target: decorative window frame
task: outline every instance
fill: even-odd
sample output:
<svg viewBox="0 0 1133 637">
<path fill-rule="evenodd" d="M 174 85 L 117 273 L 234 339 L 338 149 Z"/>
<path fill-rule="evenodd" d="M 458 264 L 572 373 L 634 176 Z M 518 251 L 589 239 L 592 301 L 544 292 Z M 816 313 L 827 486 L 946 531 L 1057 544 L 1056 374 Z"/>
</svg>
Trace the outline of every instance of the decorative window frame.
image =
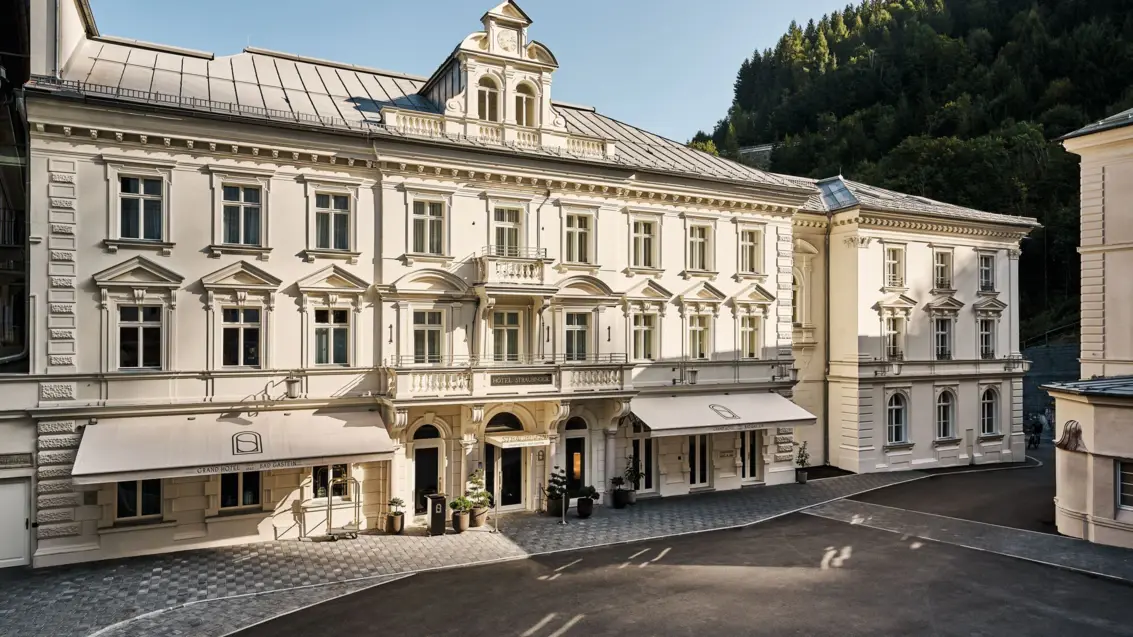
<svg viewBox="0 0 1133 637">
<path fill-rule="evenodd" d="M 977 414 L 978 432 L 978 439 L 982 441 L 990 441 L 1004 439 L 1003 426 L 1004 419 L 1001 412 L 1004 404 L 1002 386 L 997 383 L 979 384 L 979 391 L 977 400 L 978 410 Z M 989 391 L 993 392 L 995 397 L 994 401 L 993 418 L 994 432 L 984 433 L 983 420 L 984 396 Z"/>
<path fill-rule="evenodd" d="M 259 261 L 267 261 L 272 250 L 270 236 L 271 181 L 276 171 L 209 165 L 208 169 L 212 191 L 213 218 L 212 243 L 207 247 L 210 257 L 217 258 L 224 254 L 255 255 Z M 262 193 L 260 205 L 261 225 L 259 246 L 240 244 L 224 244 L 223 209 L 223 187 L 229 186 L 258 187 Z"/>
<path fill-rule="evenodd" d="M 509 88 L 508 95 L 510 103 L 507 110 L 510 117 L 507 121 L 521 128 L 530 129 L 539 129 L 541 124 L 541 109 L 543 98 L 540 83 L 533 78 L 526 76 L 520 76 Z M 532 100 L 531 120 L 519 125 L 519 119 L 516 101 L 520 94 L 519 88 L 526 85 L 531 91 L 530 96 Z"/>
<path fill-rule="evenodd" d="M 654 363 L 663 360 L 664 340 L 663 335 L 666 313 L 673 297 L 672 293 L 653 281 L 647 279 L 633 289 L 638 292 L 632 295 L 628 294 L 624 295 L 621 300 L 622 309 L 626 323 L 626 349 L 627 359 L 633 362 L 644 364 Z M 633 359 L 633 342 L 635 338 L 633 321 L 635 316 L 640 314 L 652 314 L 656 316 L 656 323 L 654 327 L 654 359 Z M 653 290 L 658 296 L 652 297 L 640 293 L 645 288 Z"/>
<path fill-rule="evenodd" d="M 976 358 L 980 360 L 996 360 L 999 356 L 999 333 L 1000 323 L 1002 316 L 1000 312 L 982 312 L 977 309 L 976 314 L 975 337 L 976 341 L 975 346 Z M 983 353 L 981 334 L 981 323 L 986 320 L 992 322 L 991 340 L 992 352 L 991 358 L 984 358 Z"/>
<path fill-rule="evenodd" d="M 399 334 L 404 329 L 404 336 L 398 344 L 398 366 L 423 366 L 452 364 L 455 357 L 455 345 L 454 330 L 460 323 L 463 302 L 458 301 L 401 300 L 394 303 Z M 414 346 L 415 325 L 412 314 L 419 311 L 424 312 L 441 312 L 441 331 L 440 362 L 417 363 L 414 359 L 413 344 Z"/>
<path fill-rule="evenodd" d="M 930 242 L 929 246 L 932 252 L 931 271 L 931 286 L 930 293 L 934 295 L 952 295 L 956 293 L 956 270 L 955 247 L 950 245 L 943 245 Z M 936 275 L 936 260 L 938 254 L 945 254 L 949 255 L 949 287 L 939 287 Z"/>
<path fill-rule="evenodd" d="M 792 243 L 793 274 L 798 281 L 797 306 L 794 310 L 795 314 L 799 320 L 797 326 L 806 329 L 813 329 L 814 325 L 811 314 L 811 297 L 813 290 L 811 283 L 815 258 L 820 252 L 811 244 L 803 239 L 795 238 Z"/>
<path fill-rule="evenodd" d="M 106 252 L 113 254 L 122 249 L 157 251 L 161 256 L 170 256 L 174 247 L 171 205 L 173 190 L 173 174 L 178 162 L 148 157 L 144 158 L 104 153 L 99 156 L 104 165 L 108 196 L 106 236 L 102 242 Z M 120 216 L 121 176 L 137 176 L 141 178 L 160 178 L 163 183 L 162 206 L 162 239 L 158 241 L 121 237 Z"/>
<path fill-rule="evenodd" d="M 882 264 L 882 274 L 883 278 L 881 291 L 885 293 L 905 293 L 908 289 L 908 254 L 907 243 L 903 242 L 883 239 L 881 240 L 882 248 L 881 254 Z M 890 284 L 888 269 L 888 250 L 895 249 L 900 251 L 901 255 L 901 285 L 895 286 Z"/>
<path fill-rule="evenodd" d="M 307 208 L 306 246 L 302 256 L 306 262 L 314 262 L 319 258 L 345 260 L 350 264 L 357 264 L 361 254 L 358 234 L 359 206 L 359 191 L 367 180 L 323 175 L 301 175 L 300 179 L 304 185 Z M 318 248 L 315 243 L 316 229 L 316 194 L 345 195 L 350 198 L 349 250 L 341 250 Z"/>
<path fill-rule="evenodd" d="M 531 307 L 518 304 L 493 305 L 482 308 L 486 316 L 486 326 L 483 340 L 484 344 L 484 353 L 479 359 L 483 362 L 489 362 L 497 366 L 510 364 L 521 365 L 527 360 L 533 359 L 538 349 L 538 343 L 532 343 L 535 326 L 529 311 Z M 494 356 L 495 336 L 494 317 L 496 313 L 518 313 L 518 331 L 516 361 L 497 361 Z"/>
<path fill-rule="evenodd" d="M 736 344 L 735 355 L 736 360 L 767 360 L 767 326 L 771 307 L 776 300 L 769 292 L 757 283 L 753 283 L 730 299 L 734 322 L 733 342 Z M 742 318 L 753 316 L 758 318 L 759 343 L 758 354 L 757 358 L 742 357 Z"/>
<path fill-rule="evenodd" d="M 916 304 L 913 300 L 903 294 L 877 304 L 880 319 L 881 351 L 879 360 L 891 360 L 888 352 L 887 325 L 887 318 L 899 318 L 903 320 L 903 328 L 900 336 L 902 360 L 908 360 L 908 334 L 913 310 Z"/>
<path fill-rule="evenodd" d="M 664 272 L 663 262 L 663 231 L 665 215 L 663 211 L 635 208 L 625 208 L 627 223 L 627 266 L 623 271 L 628 278 L 639 274 L 656 278 L 660 278 Z M 656 229 L 654 236 L 652 250 L 655 267 L 638 266 L 633 263 L 634 225 L 638 220 L 653 223 Z"/>
<path fill-rule="evenodd" d="M 559 256 L 555 269 L 562 273 L 570 271 L 581 272 L 595 277 L 602 267 L 598 258 L 598 225 L 601 206 L 598 202 L 560 198 L 554 202 L 559 208 Z M 587 241 L 589 253 L 591 258 L 589 262 L 568 262 L 566 258 L 567 232 L 566 221 L 568 215 L 576 215 L 590 217 L 591 224 L 588 234 Z"/>
<path fill-rule="evenodd" d="M 205 310 L 208 314 L 206 325 L 206 351 L 206 366 L 207 370 L 273 370 L 274 314 L 277 290 L 283 281 L 245 262 L 241 261 L 202 277 L 201 283 L 206 292 Z M 260 309 L 261 348 L 260 363 L 257 368 L 223 366 L 223 309 L 232 307 Z M 226 283 L 222 281 L 238 273 L 243 273 L 261 281 L 260 283 Z"/>
<path fill-rule="evenodd" d="M 136 257 L 95 274 L 93 283 L 100 289 L 98 306 L 101 313 L 100 351 L 101 355 L 100 368 L 103 373 L 118 373 L 132 375 L 171 371 L 176 357 L 178 339 L 176 332 L 175 312 L 177 305 L 177 292 L 184 280 L 181 276 L 142 257 Z M 156 305 L 162 307 L 162 364 L 160 369 L 121 370 L 118 365 L 119 344 L 118 309 L 119 305 Z M 140 268 L 150 271 L 157 280 L 151 281 L 117 281 L 113 278 Z"/>
<path fill-rule="evenodd" d="M 363 341 L 359 321 L 362 312 L 364 296 L 371 285 L 336 265 L 330 265 L 298 282 L 296 286 L 300 294 L 301 331 L 301 359 L 305 368 L 312 369 L 344 369 L 361 367 L 363 356 L 362 347 Z M 329 364 L 316 364 L 314 347 L 316 324 L 313 310 L 350 310 L 348 323 L 350 340 L 349 359 L 347 365 Z M 350 283 L 353 287 L 344 288 L 317 284 L 332 276 L 340 278 Z"/>
<path fill-rule="evenodd" d="M 889 451 L 906 450 L 914 447 L 911 417 L 912 412 L 911 387 L 903 385 L 898 387 L 886 387 L 884 391 L 884 400 L 882 404 L 883 412 L 884 440 L 883 451 Z M 889 403 L 894 395 L 900 395 L 904 401 L 904 417 L 903 421 L 904 439 L 900 441 L 890 441 Z"/>
<path fill-rule="evenodd" d="M 767 223 L 738 218 L 733 218 L 732 222 L 735 227 L 735 273 L 733 277 L 736 281 L 753 280 L 764 283 L 769 277 L 766 266 L 766 249 L 768 233 Z M 744 272 L 741 268 L 743 260 L 742 237 L 744 232 L 756 231 L 758 235 L 758 244 L 756 252 L 756 261 L 760 270 L 756 272 Z"/>
<path fill-rule="evenodd" d="M 719 218 L 714 216 L 689 213 L 682 213 L 680 216 L 683 221 L 683 251 L 684 257 L 683 268 L 680 274 L 684 279 L 703 278 L 713 281 L 719 275 L 716 252 L 718 237 L 718 224 Z M 707 238 L 706 255 L 709 262 L 705 264 L 708 269 L 702 270 L 691 269 L 689 266 L 691 255 L 689 246 L 690 242 L 690 229 L 695 226 L 701 226 L 709 228 L 709 232 Z"/>
<path fill-rule="evenodd" d="M 119 482 L 142 482 L 142 479 L 116 481 L 100 484 L 98 488 L 98 498 L 100 513 L 97 524 L 100 533 L 112 533 L 120 531 L 151 529 L 156 526 L 161 527 L 175 525 L 175 513 L 172 506 L 169 487 L 171 479 L 165 478 L 158 478 L 161 483 L 162 506 L 160 514 L 123 518 L 117 517 L 117 486 Z"/>
<path fill-rule="evenodd" d="M 270 471 L 240 471 L 231 473 L 260 473 L 260 504 L 231 507 L 221 507 L 221 475 L 213 475 L 205 484 L 205 494 L 207 498 L 206 511 L 205 509 L 206 522 L 211 518 L 225 518 L 249 516 L 262 517 L 273 509 L 268 497 L 270 491 L 267 487 Z"/>
<path fill-rule="evenodd" d="M 960 393 L 958 384 L 934 386 L 933 419 L 933 435 L 935 447 L 953 445 L 959 442 L 958 432 L 959 398 Z M 939 405 L 941 397 L 945 392 L 951 395 L 950 424 L 949 436 L 939 436 Z"/>
<path fill-rule="evenodd" d="M 403 194 L 405 207 L 404 216 L 405 233 L 404 238 L 404 251 L 398 259 L 408 266 L 418 263 L 435 263 L 447 268 L 454 260 L 452 256 L 452 215 L 454 195 L 460 188 L 410 182 L 402 182 L 395 187 Z M 443 218 L 444 238 L 442 255 L 413 252 L 413 214 L 414 204 L 418 201 L 429 203 L 442 203 L 445 208 Z"/>
<path fill-rule="evenodd" d="M 954 314 L 950 315 L 946 313 L 936 313 L 931 315 L 930 322 L 930 330 L 932 354 L 931 359 L 935 361 L 942 362 L 952 361 L 956 359 L 956 334 L 957 322 Z M 938 333 L 937 326 L 937 321 L 942 321 L 947 325 L 948 347 L 947 357 L 941 357 L 938 347 L 937 340 Z"/>
<path fill-rule="evenodd" d="M 930 345 L 930 360 L 939 361 L 956 360 L 957 342 L 956 338 L 958 323 L 958 315 L 964 304 L 953 297 L 949 296 L 926 305 L 925 310 L 929 315 L 930 319 L 929 334 L 931 338 Z M 945 320 L 950 322 L 949 358 L 945 359 L 938 357 L 936 345 L 936 320 Z"/>
<path fill-rule="evenodd" d="M 724 295 L 707 283 L 701 283 L 694 287 L 690 292 L 702 287 L 710 291 L 717 299 L 707 299 L 694 297 L 687 293 L 677 298 L 682 332 L 682 359 L 687 360 L 710 361 L 717 360 L 717 322 L 721 306 L 725 299 Z M 703 359 L 691 359 L 689 335 L 690 326 L 689 317 L 694 315 L 709 316 L 708 329 L 708 349 L 707 356 Z"/>
<path fill-rule="evenodd" d="M 484 199 L 486 208 L 486 224 L 487 234 L 485 243 L 486 247 L 494 245 L 496 225 L 495 212 L 496 208 L 520 210 L 518 238 L 520 250 L 529 247 L 529 240 L 531 225 L 530 209 L 533 195 L 526 195 L 522 193 L 501 191 L 484 191 L 480 196 Z M 534 234 L 538 241 L 540 234 L 537 230 Z"/>
<path fill-rule="evenodd" d="M 999 250 L 987 248 L 976 248 L 977 268 L 977 288 L 976 292 L 977 296 L 986 297 L 993 297 L 999 295 L 999 278 L 998 274 L 999 254 Z M 985 257 L 990 257 L 992 261 L 991 276 L 991 290 L 986 290 L 982 289 L 982 280 L 980 277 L 980 261 Z"/>
</svg>

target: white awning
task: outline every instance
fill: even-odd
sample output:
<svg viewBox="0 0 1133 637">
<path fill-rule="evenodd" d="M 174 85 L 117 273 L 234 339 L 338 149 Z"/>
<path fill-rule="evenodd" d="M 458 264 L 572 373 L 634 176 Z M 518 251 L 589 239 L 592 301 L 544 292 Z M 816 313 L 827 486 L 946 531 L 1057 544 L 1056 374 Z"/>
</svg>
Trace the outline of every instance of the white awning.
<svg viewBox="0 0 1133 637">
<path fill-rule="evenodd" d="M 202 475 L 384 460 L 392 459 L 394 446 L 377 411 L 296 410 L 292 411 L 267 411 L 252 415 L 246 412 L 231 413 L 104 419 L 85 428 L 72 473 L 74 484 L 92 484 L 131 480 Z"/>
<path fill-rule="evenodd" d="M 631 413 L 648 427 L 653 437 L 704 434 L 781 427 L 796 427 L 816 424 L 816 417 L 783 396 L 772 392 L 752 393 L 731 392 L 726 394 L 690 394 L 638 396 L 631 400 Z"/>
<path fill-rule="evenodd" d="M 505 432 L 503 433 L 490 433 L 485 436 L 485 442 L 500 448 L 505 449 L 527 447 L 549 446 L 549 436 L 546 434 L 535 434 L 519 432 L 511 433 Z"/>
</svg>

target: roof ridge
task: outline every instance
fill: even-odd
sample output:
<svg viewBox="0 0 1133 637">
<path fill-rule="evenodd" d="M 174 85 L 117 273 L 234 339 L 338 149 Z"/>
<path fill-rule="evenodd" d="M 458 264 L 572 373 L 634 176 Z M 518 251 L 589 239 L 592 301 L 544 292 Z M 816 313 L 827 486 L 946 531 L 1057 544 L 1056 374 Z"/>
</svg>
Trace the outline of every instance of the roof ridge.
<svg viewBox="0 0 1133 637">
<path fill-rule="evenodd" d="M 325 66 L 347 70 L 359 71 L 367 73 L 424 82 L 428 79 L 421 76 L 352 64 L 319 58 L 284 52 L 258 47 L 248 46 L 243 49 L 243 53 L 247 53 Z"/>
<path fill-rule="evenodd" d="M 117 36 L 98 35 L 88 38 L 92 41 L 108 43 L 117 45 L 169 53 L 208 60 L 212 61 L 216 57 L 214 53 L 206 51 L 156 43 Z"/>
</svg>

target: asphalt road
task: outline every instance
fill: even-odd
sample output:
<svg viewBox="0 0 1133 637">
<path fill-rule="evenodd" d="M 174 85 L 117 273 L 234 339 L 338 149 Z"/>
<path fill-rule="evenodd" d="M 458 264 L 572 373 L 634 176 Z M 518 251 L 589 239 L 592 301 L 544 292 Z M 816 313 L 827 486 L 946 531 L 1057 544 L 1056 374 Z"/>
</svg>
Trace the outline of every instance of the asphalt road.
<svg viewBox="0 0 1133 637">
<path fill-rule="evenodd" d="M 793 515 L 756 526 L 477 567 L 420 574 L 308 608 L 238 633 L 241 637 L 308 637 L 312 635 L 381 635 L 567 637 L 703 635 L 1133 635 L 1133 588 L 1026 562 L 803 515 Z"/>
<path fill-rule="evenodd" d="M 858 495 L 849 499 L 910 510 L 1047 533 L 1057 533 L 1054 523 L 1054 508 L 1055 482 L 1053 445 L 1048 440 L 1037 450 L 1029 450 L 1027 454 L 1041 461 L 1044 466 L 990 472 L 943 474 Z"/>
</svg>

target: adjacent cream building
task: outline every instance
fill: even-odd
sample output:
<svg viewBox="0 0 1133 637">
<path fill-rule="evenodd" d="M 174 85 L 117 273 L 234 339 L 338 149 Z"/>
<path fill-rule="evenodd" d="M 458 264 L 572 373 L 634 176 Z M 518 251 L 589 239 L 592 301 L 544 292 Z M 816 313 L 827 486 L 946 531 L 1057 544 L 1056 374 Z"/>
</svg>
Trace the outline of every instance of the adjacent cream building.
<svg viewBox="0 0 1133 637">
<path fill-rule="evenodd" d="M 33 75 L 25 96 L 31 132 L 30 375 L 1 376 L 5 457 L 27 458 L 0 468 L 0 506 L 29 512 L 1 530 L 0 565 L 44 565 L 251 541 L 318 537 L 332 530 L 379 529 L 391 498 L 400 497 L 418 515 L 429 493 L 463 494 L 471 473 L 482 469 L 500 510 L 540 510 L 550 470 L 564 469 L 570 492 L 592 484 L 609 499 L 610 479 L 640 465 L 639 495 L 664 496 L 793 482 L 798 445 L 807 441 L 812 460 L 862 472 L 1021 459 L 1016 250 L 1034 221 L 965 209 L 835 179 L 817 182 L 760 171 L 714 157 L 550 96 L 557 63 L 550 49 L 529 37 L 530 18 L 513 2 L 502 2 L 426 79 L 253 48 L 229 57 L 101 36 L 85 0 L 63 0 L 56 16 L 33 15 Z"/>
<path fill-rule="evenodd" d="M 1128 275 L 1133 269 L 1133 223 L 1129 223 L 1133 210 L 1133 110 L 1116 114 L 1068 135 L 1062 142 L 1067 150 L 1081 156 L 1081 369 L 1082 381 L 1045 386 L 1055 400 L 1056 426 L 1061 435 L 1056 450 L 1057 492 L 1055 500 L 1056 525 L 1060 533 L 1097 542 L 1133 548 L 1133 337 L 1130 332 L 1129 299 L 1133 297 L 1133 283 Z"/>
</svg>

